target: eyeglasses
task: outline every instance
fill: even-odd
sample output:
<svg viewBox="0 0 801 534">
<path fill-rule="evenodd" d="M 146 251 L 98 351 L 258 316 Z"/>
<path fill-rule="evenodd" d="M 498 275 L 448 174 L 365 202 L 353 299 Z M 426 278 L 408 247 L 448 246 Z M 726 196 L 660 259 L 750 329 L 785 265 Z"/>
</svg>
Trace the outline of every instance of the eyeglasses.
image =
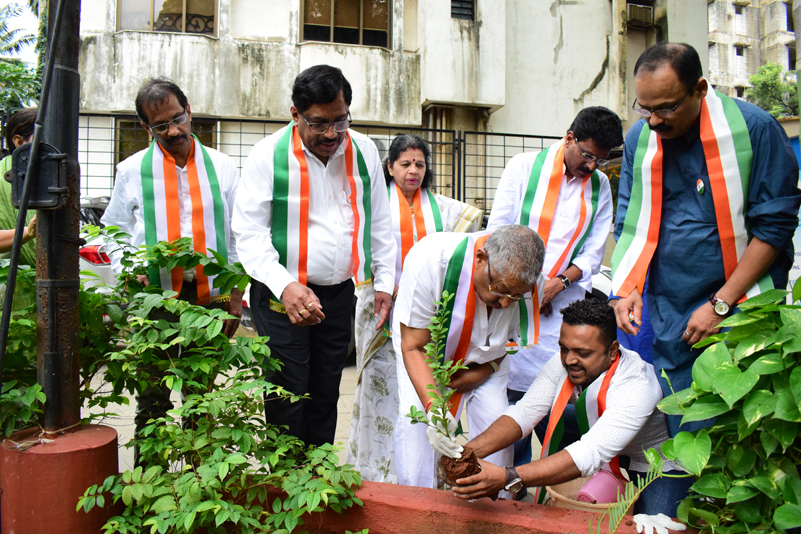
<svg viewBox="0 0 801 534">
<path fill-rule="evenodd" d="M 643 107 L 638 107 L 637 98 L 632 105 L 632 110 L 645 118 L 648 118 L 652 115 L 662 118 L 667 118 L 671 117 L 686 98 L 686 97 L 693 92 L 691 91 L 684 95 L 684 96 L 674 107 L 655 110 L 651 110 Z"/>
<path fill-rule="evenodd" d="M 610 160 L 606 159 L 598 158 L 590 153 L 584 152 L 577 139 L 574 138 L 575 140 L 580 152 L 581 157 L 585 162 L 590 163 L 595 161 L 598 166 L 603 166 L 609 163 Z"/>
<path fill-rule="evenodd" d="M 502 293 L 495 292 L 492 288 L 491 273 L 491 267 L 490 263 L 489 254 L 487 254 L 487 264 L 488 286 L 488 290 L 492 295 L 513 300 L 518 301 L 526 299 L 531 299 L 534 297 L 527 297 L 523 295 L 518 295 L 518 296 Z"/>
<path fill-rule="evenodd" d="M 188 114 L 186 111 L 181 115 L 168 122 L 155 125 L 149 126 L 151 132 L 160 134 L 165 132 L 169 129 L 170 125 L 180 126 L 187 122 L 188 118 Z"/>
<path fill-rule="evenodd" d="M 341 133 L 346 131 L 350 126 L 352 122 L 350 114 L 348 111 L 348 119 L 339 121 L 332 123 L 310 123 L 303 113 L 298 110 L 298 112 L 310 128 L 312 132 L 318 135 L 325 134 L 332 126 L 335 133 Z"/>
</svg>

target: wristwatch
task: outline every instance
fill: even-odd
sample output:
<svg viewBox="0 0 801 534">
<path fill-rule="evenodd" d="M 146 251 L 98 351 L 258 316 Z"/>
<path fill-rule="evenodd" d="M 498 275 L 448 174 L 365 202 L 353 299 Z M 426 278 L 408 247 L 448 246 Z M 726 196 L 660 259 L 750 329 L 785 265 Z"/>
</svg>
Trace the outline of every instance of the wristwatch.
<svg viewBox="0 0 801 534">
<path fill-rule="evenodd" d="M 710 303 L 713 305 L 713 308 L 716 313 L 721 316 L 727 316 L 730 312 L 730 305 L 726 302 L 716 297 L 713 293 L 709 298 Z"/>
<path fill-rule="evenodd" d="M 504 487 L 504 489 L 516 495 L 518 493 L 525 488 L 522 480 L 519 476 L 515 468 L 510 466 L 511 467 L 506 467 L 506 484 Z"/>
<path fill-rule="evenodd" d="M 562 274 L 556 276 L 556 278 L 560 279 L 562 283 L 565 290 L 569 288 L 571 284 L 571 282 L 569 278 Z"/>
</svg>

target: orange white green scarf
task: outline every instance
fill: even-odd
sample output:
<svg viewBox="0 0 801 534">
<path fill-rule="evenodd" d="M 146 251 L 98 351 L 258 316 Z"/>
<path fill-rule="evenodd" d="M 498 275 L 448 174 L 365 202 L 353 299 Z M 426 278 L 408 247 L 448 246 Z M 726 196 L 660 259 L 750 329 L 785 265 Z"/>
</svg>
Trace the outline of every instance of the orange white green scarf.
<svg viewBox="0 0 801 534">
<path fill-rule="evenodd" d="M 743 255 L 750 240 L 745 213 L 753 156 L 749 133 L 743 116 L 733 99 L 710 89 L 701 105 L 700 124 L 700 137 L 704 152 L 720 238 L 725 276 L 728 280 Z M 631 196 L 622 231 L 612 258 L 612 281 L 614 295 L 625 297 L 636 287 L 642 294 L 646 274 L 657 245 L 661 220 L 663 172 L 662 168 L 663 152 L 661 139 L 645 123 L 641 131 L 634 157 Z M 765 275 L 747 291 L 741 300 L 752 297 L 773 287 L 771 276 Z"/>
<path fill-rule="evenodd" d="M 182 208 L 191 212 L 193 249 L 199 253 L 208 254 L 208 249 L 215 250 L 226 262 L 228 257 L 225 234 L 225 217 L 223 200 L 217 175 L 209 154 L 196 137 L 192 135 L 193 144 L 186 164 L 191 204 Z M 171 155 L 162 149 L 159 143 L 154 140 L 143 158 L 140 169 L 142 184 L 145 239 L 147 245 L 152 246 L 161 241 L 174 241 L 181 238 L 180 203 L 176 165 Z M 183 269 L 178 267 L 168 271 L 151 265 L 148 269 L 149 283 L 180 293 L 183 281 Z M 219 288 L 213 288 L 213 277 L 204 276 L 202 266 L 196 266 L 196 273 L 198 304 L 207 304 L 213 296 L 219 295 Z"/>
<path fill-rule="evenodd" d="M 397 245 L 396 266 L 396 285 L 399 281 L 404 260 L 414 243 L 429 234 L 443 231 L 442 215 L 432 192 L 427 189 L 418 188 L 414 195 L 413 200 L 414 213 L 412 214 L 408 201 L 394 180 L 388 186 L 393 234 Z"/>
<path fill-rule="evenodd" d="M 558 143 L 539 153 L 534 162 L 526 189 L 518 218 L 519 224 L 527 226 L 537 231 L 547 248 L 552 224 L 556 210 L 564 171 L 564 139 Z M 573 259 L 578 255 L 591 232 L 597 211 L 600 188 L 600 175 L 595 170 L 592 174 L 582 179 L 582 193 L 579 216 L 576 220 L 572 235 L 566 247 L 553 265 L 544 265 L 544 271 L 551 279 L 565 271 Z"/>
<path fill-rule="evenodd" d="M 620 353 L 608 370 L 593 381 L 578 397 L 575 403 L 577 419 L 580 434 L 584 435 L 600 418 L 606 409 L 607 395 L 611 381 L 618 366 L 621 358 Z M 564 410 L 574 393 L 576 387 L 567 375 L 554 401 L 550 414 L 548 424 L 541 451 L 541 459 L 558 452 L 564 431 Z M 611 471 L 618 477 L 624 478 L 620 469 L 618 457 L 614 457 L 608 464 Z M 545 493 L 542 487 L 538 487 L 535 494 L 535 502 L 543 504 Z"/>
<path fill-rule="evenodd" d="M 272 209 L 272 242 L 279 255 L 279 261 L 301 284 L 306 285 L 307 277 L 309 210 L 309 178 L 308 167 L 301 140 L 295 125 L 286 128 L 276 146 L 274 156 L 273 198 Z M 348 200 L 352 208 L 354 224 L 352 246 L 353 274 L 357 287 L 369 282 L 371 278 L 371 185 L 370 176 L 363 155 L 351 135 L 347 133 L 345 156 L 346 173 L 350 189 Z"/>
<path fill-rule="evenodd" d="M 474 267 L 475 255 L 492 233 L 484 231 L 466 235 L 454 250 L 447 266 L 443 289 L 453 296 L 446 306 L 448 313 L 444 325 L 448 333 L 441 359 L 461 362 L 466 358 L 473 329 L 476 309 L 476 294 L 474 284 Z M 521 330 L 525 327 L 536 336 L 539 323 L 539 300 L 526 299 L 526 303 L 532 303 L 534 312 L 526 320 L 521 316 L 520 322 Z M 451 398 L 451 411 L 458 421 L 460 411 L 462 394 L 457 391 Z M 535 298 L 542 293 L 542 286 L 540 282 L 534 292 Z M 526 307 L 520 305 L 521 313 Z"/>
</svg>

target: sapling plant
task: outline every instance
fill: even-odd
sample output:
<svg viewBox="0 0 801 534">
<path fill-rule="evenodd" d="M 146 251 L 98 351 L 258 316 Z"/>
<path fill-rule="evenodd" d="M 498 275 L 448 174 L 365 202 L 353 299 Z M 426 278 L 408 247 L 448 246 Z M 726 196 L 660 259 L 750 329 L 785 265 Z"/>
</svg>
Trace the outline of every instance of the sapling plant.
<svg viewBox="0 0 801 534">
<path fill-rule="evenodd" d="M 434 384 L 427 384 L 427 395 L 432 399 L 428 412 L 417 409 L 413 404 L 407 417 L 411 418 L 412 424 L 424 424 L 433 428 L 439 428 L 449 439 L 454 439 L 459 432 L 450 435 L 448 424 L 448 412 L 451 406 L 450 399 L 456 391 L 448 387 L 452 377 L 457 371 L 468 368 L 460 362 L 445 359 L 444 351 L 448 333 L 448 323 L 447 318 L 450 313 L 447 308 L 447 304 L 455 296 L 447 291 L 443 291 L 441 300 L 436 302 L 438 309 L 428 328 L 431 334 L 431 340 L 425 347 L 426 363 L 432 370 Z"/>
</svg>

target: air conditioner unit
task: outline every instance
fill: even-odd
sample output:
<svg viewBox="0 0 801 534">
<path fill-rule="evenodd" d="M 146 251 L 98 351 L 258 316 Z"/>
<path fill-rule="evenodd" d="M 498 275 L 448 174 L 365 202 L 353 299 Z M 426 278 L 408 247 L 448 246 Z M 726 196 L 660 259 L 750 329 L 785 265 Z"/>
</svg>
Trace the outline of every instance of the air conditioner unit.
<svg viewBox="0 0 801 534">
<path fill-rule="evenodd" d="M 627 4 L 627 22 L 636 22 L 648 24 L 653 24 L 653 8 L 649 6 L 634 4 Z"/>
</svg>

